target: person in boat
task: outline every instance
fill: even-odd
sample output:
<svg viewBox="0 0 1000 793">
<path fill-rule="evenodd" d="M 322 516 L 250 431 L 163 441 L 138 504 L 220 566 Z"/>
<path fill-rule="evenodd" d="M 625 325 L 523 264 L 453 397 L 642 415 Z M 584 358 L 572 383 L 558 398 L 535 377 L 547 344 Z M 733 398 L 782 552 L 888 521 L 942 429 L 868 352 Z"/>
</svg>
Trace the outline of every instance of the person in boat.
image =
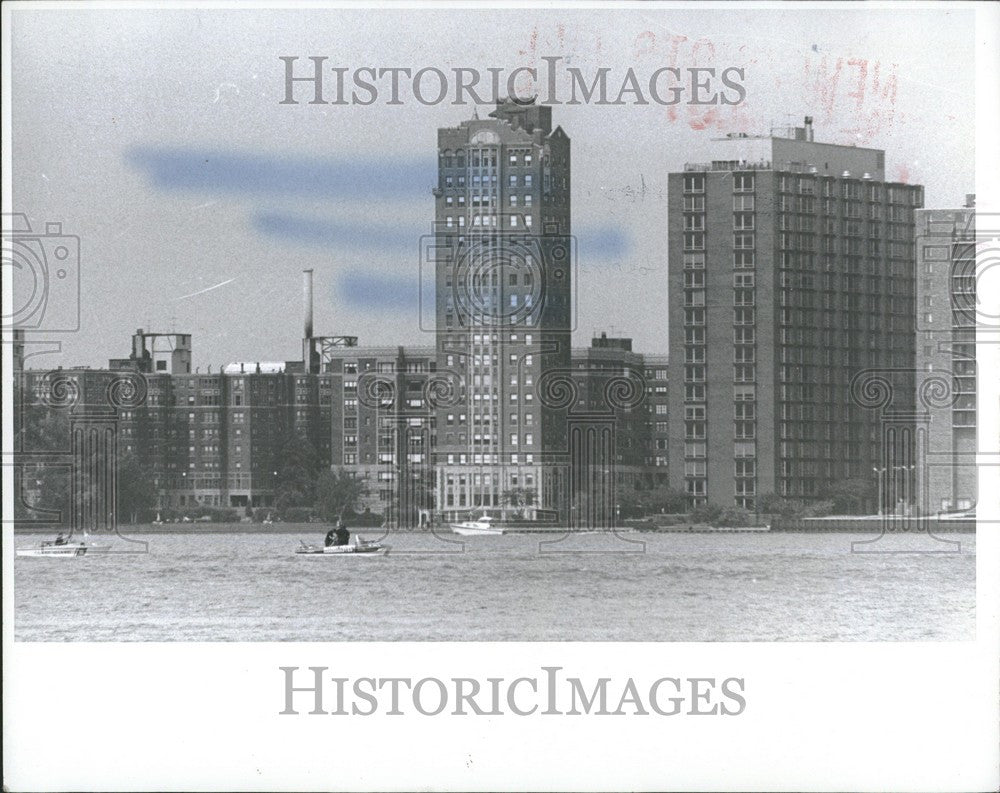
<svg viewBox="0 0 1000 793">
<path fill-rule="evenodd" d="M 327 533 L 325 538 L 324 545 L 326 547 L 330 547 L 336 545 L 337 535 L 337 528 L 331 528 Z"/>
<path fill-rule="evenodd" d="M 69 542 L 62 533 L 59 533 L 54 541 L 54 545 L 60 546 L 65 545 Z"/>
<path fill-rule="evenodd" d="M 335 546 L 345 546 L 349 544 L 350 534 L 343 521 L 340 521 L 335 532 L 336 536 L 336 539 L 334 543 Z"/>
</svg>

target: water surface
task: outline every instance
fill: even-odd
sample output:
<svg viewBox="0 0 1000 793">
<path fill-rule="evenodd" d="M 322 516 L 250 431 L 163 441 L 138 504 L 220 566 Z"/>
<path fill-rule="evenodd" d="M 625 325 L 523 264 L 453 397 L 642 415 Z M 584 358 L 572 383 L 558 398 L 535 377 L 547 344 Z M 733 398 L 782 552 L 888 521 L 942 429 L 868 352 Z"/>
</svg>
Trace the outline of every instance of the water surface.
<svg viewBox="0 0 1000 793">
<path fill-rule="evenodd" d="M 300 538 L 321 542 L 323 532 L 308 526 L 300 534 L 148 534 L 149 553 L 61 559 L 15 559 L 15 638 L 24 641 L 304 641 L 415 640 L 498 641 L 819 641 L 968 640 L 975 636 L 975 536 L 970 534 L 947 535 L 961 544 L 961 553 L 921 553 L 951 548 L 925 535 L 891 538 L 864 548 L 897 553 L 851 553 L 855 536 L 844 534 L 629 534 L 630 544 L 610 534 L 584 535 L 542 547 L 543 536 L 527 534 L 469 538 L 448 544 L 430 534 L 393 533 L 388 539 L 395 549 L 388 557 L 369 559 L 308 558 L 292 553 Z M 18 534 L 16 545 L 31 545 L 38 539 Z"/>
</svg>

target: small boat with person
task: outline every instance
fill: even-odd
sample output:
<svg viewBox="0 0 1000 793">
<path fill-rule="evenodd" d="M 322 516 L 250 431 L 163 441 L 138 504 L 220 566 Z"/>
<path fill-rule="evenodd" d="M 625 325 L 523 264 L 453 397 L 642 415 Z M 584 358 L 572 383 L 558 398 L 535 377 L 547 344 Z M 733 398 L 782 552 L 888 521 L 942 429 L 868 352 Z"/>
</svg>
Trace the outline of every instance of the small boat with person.
<svg viewBox="0 0 1000 793">
<path fill-rule="evenodd" d="M 329 557 L 356 557 L 360 556 L 369 557 L 384 556 L 389 553 L 391 546 L 374 541 L 368 541 L 356 536 L 353 544 L 324 546 L 309 544 L 300 540 L 300 547 L 294 551 L 298 555 Z"/>
<path fill-rule="evenodd" d="M 300 547 L 294 552 L 298 555 L 325 557 L 351 557 L 362 556 L 370 558 L 387 555 L 391 547 L 375 541 L 367 541 L 355 534 L 353 545 L 350 541 L 350 534 L 342 520 L 336 528 L 329 531 L 322 546 L 307 543 L 300 539 Z"/>
<path fill-rule="evenodd" d="M 475 520 L 469 520 L 456 523 L 451 523 L 450 527 L 454 533 L 465 536 L 486 535 L 502 535 L 504 532 L 503 526 L 499 526 L 494 523 L 494 518 L 484 514 L 479 518 Z"/>
<path fill-rule="evenodd" d="M 71 537 L 66 537 L 60 533 L 54 541 L 43 541 L 36 547 L 16 548 L 16 556 L 23 558 L 74 558 L 89 555 L 95 555 L 106 554 L 111 550 L 109 545 L 96 544 L 89 542 L 89 535 L 85 534 L 83 541 L 71 541 Z"/>
</svg>

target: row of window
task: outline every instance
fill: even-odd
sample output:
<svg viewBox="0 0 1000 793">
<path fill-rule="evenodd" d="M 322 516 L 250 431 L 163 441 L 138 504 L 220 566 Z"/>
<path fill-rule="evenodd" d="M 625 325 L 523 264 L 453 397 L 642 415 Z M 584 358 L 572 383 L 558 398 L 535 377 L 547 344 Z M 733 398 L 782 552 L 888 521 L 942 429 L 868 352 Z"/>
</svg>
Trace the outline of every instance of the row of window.
<svg viewBox="0 0 1000 793">
<path fill-rule="evenodd" d="M 755 185 L 755 175 L 752 173 L 734 173 L 732 176 L 732 184 L 733 192 L 737 193 L 744 192 L 753 192 Z M 703 193 L 705 189 L 706 178 L 705 174 L 697 173 L 699 174 L 685 174 L 683 178 L 683 189 L 685 193 Z"/>
<path fill-rule="evenodd" d="M 533 174 L 527 173 L 522 175 L 514 174 L 509 174 L 507 182 L 509 188 L 529 188 L 534 187 Z M 471 175 L 471 187 L 484 187 L 497 184 L 497 174 Z M 445 188 L 457 187 L 462 188 L 466 187 L 466 175 L 453 176 L 446 175 L 444 181 Z"/>
<path fill-rule="evenodd" d="M 480 465 L 499 464 L 499 453 L 471 454 L 459 453 L 457 454 L 447 454 L 445 462 L 449 465 L 468 465 L 470 458 L 473 465 Z M 522 463 L 530 465 L 534 463 L 534 455 L 530 453 L 522 455 L 518 453 L 509 453 L 509 462 L 516 465 Z"/>
<path fill-rule="evenodd" d="M 496 196 L 475 194 L 470 197 L 470 205 L 473 207 L 492 207 L 496 206 Z M 521 196 L 514 194 L 510 194 L 508 198 L 509 206 L 514 207 L 521 205 L 528 207 L 533 206 L 533 195 L 528 193 Z M 456 196 L 449 195 L 445 197 L 445 205 L 463 207 L 466 205 L 466 196 L 463 194 Z"/>
<path fill-rule="evenodd" d="M 496 151 L 492 149 L 473 151 L 467 157 L 465 152 L 459 148 L 454 154 L 449 150 L 443 151 L 439 158 L 440 166 L 446 168 L 465 168 L 467 162 L 471 168 L 495 168 L 497 164 L 497 158 Z M 532 166 L 534 158 L 533 150 L 515 150 L 508 153 L 508 166 Z"/>
<path fill-rule="evenodd" d="M 756 477 L 756 461 L 751 459 L 747 460 L 740 459 L 734 461 L 734 477 L 738 479 L 752 479 Z M 690 460 L 685 462 L 685 467 L 684 472 L 686 477 L 698 477 L 703 478 L 707 476 L 707 462 L 702 460 Z"/>
<path fill-rule="evenodd" d="M 864 180 L 839 179 L 814 175 L 797 175 L 781 173 L 778 179 L 778 191 L 784 193 L 797 193 L 807 197 L 818 193 L 826 198 L 839 197 L 843 199 L 874 202 L 884 201 L 908 207 L 918 207 L 923 205 L 923 192 L 921 188 L 896 185 L 890 185 Z M 683 176 L 683 192 L 692 194 L 705 193 L 707 176 L 703 173 L 690 173 Z M 753 192 L 755 188 L 755 175 L 751 173 L 731 173 L 733 193 Z"/>
<path fill-rule="evenodd" d="M 489 227 L 494 228 L 498 227 L 498 215 L 493 214 L 487 215 L 476 214 L 472 216 L 472 227 Z M 533 228 L 533 217 L 530 215 L 510 215 L 508 218 L 508 226 L 511 228 Z M 445 228 L 462 228 L 466 227 L 466 218 L 463 214 L 456 217 L 448 214 L 445 218 Z"/>
</svg>

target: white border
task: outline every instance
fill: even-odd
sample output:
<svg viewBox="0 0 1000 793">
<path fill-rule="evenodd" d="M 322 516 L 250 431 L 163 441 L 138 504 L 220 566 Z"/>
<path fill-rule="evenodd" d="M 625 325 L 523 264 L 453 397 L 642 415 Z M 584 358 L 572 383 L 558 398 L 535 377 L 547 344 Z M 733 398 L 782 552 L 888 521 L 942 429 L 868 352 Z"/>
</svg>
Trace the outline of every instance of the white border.
<svg viewBox="0 0 1000 793">
<path fill-rule="evenodd" d="M 978 630 L 974 643 L 510 644 L 12 644 L 12 533 L 4 530 L 4 782 L 9 790 L 159 789 L 511 789 L 982 790 L 998 788 L 999 624 L 1000 539 L 994 522 L 981 529 L 977 540 Z M 541 665 L 558 665 L 581 677 L 738 676 L 746 679 L 747 711 L 740 717 L 380 717 L 280 717 L 282 665 L 335 667 L 344 676 L 440 676 L 537 675 Z M 1000 211 L 997 96 L 1000 8 L 974 4 L 977 23 L 977 196 L 980 209 Z M 1000 348 L 979 345 L 980 448 L 997 450 L 1000 433 Z M 2 61 L 4 206 L 11 201 L 9 38 Z M 1000 469 L 982 467 L 980 513 L 1000 517 Z M 273 3 L 148 3 L 142 8 L 238 8 L 292 7 Z M 413 3 L 294 3 L 295 7 L 445 7 Z M 10 470 L 3 469 L 4 512 L 11 507 Z M 5 374 L 2 414 L 10 416 L 11 391 Z M 5 35 L 9 37 L 9 15 L 21 2 L 2 7 Z M 94 3 L 93 8 L 134 8 L 136 3 Z M 4 372 L 10 372 L 10 345 L 3 346 Z M 793 9 L 787 3 L 759 3 L 755 7 Z M 80 4 L 50 3 L 45 9 L 80 8 Z M 808 8 L 857 7 L 853 4 L 821 3 Z M 4 444 L 9 449 L 11 423 L 3 421 Z M 574 3 L 573 8 L 605 8 L 604 3 Z M 491 7 L 524 7 L 529 4 L 502 2 Z M 980 295 L 997 306 L 1000 295 Z M 915 2 L 906 8 L 942 7 Z M 453 2 L 448 8 L 482 7 Z M 626 2 L 614 7 L 650 7 Z M 868 8 L 898 7 L 873 2 Z"/>
</svg>

